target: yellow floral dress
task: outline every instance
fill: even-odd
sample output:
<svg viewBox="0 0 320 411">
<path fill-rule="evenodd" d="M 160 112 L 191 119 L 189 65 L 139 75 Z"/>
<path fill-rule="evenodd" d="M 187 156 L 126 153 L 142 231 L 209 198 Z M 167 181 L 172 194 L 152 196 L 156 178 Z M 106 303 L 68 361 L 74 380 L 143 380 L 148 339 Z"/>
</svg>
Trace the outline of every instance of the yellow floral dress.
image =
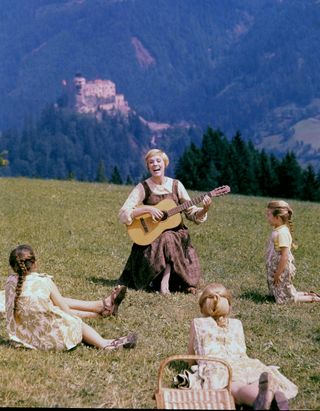
<svg viewBox="0 0 320 411">
<path fill-rule="evenodd" d="M 292 237 L 288 227 L 286 225 L 282 225 L 273 229 L 267 245 L 266 258 L 267 282 L 269 291 L 269 295 L 274 296 L 276 303 L 281 304 L 295 302 L 297 297 L 298 292 L 294 286 L 292 281 L 295 276 L 296 270 L 294 262 L 294 257 L 291 252 L 292 242 Z M 281 247 L 287 247 L 289 251 L 288 260 L 284 269 L 280 276 L 280 282 L 277 286 L 273 283 L 274 277 L 274 273 L 278 267 L 281 256 Z"/>
<path fill-rule="evenodd" d="M 6 326 L 8 335 L 11 340 L 28 348 L 44 350 L 68 350 L 74 347 L 82 341 L 82 320 L 63 311 L 58 307 L 54 305 L 50 297 L 53 284 L 52 277 L 46 274 L 41 274 L 33 272 L 26 276 L 22 287 L 22 291 L 17 302 L 18 316 L 17 321 L 13 314 L 16 286 L 18 278 L 16 274 L 9 275 L 5 287 L 6 319 Z"/>
<path fill-rule="evenodd" d="M 280 373 L 277 366 L 267 366 L 259 360 L 248 357 L 246 350 L 245 338 L 241 321 L 236 319 L 229 319 L 227 327 L 220 327 L 212 317 L 195 318 L 192 322 L 190 334 L 195 354 L 209 356 L 219 358 L 228 362 L 232 370 L 232 381 L 236 383 L 244 384 L 249 384 L 258 381 L 261 373 L 265 371 L 271 372 L 278 384 L 280 390 L 282 390 L 288 399 L 295 397 L 298 391 L 297 386 Z M 188 384 L 183 381 L 183 373 L 175 380 L 182 385 L 192 388 L 199 388 L 212 387 L 215 389 L 223 388 L 227 385 L 228 379 L 227 369 L 222 365 L 218 363 L 199 361 L 198 365 L 190 367 L 193 373 L 185 373 L 184 376 L 189 378 Z"/>
</svg>

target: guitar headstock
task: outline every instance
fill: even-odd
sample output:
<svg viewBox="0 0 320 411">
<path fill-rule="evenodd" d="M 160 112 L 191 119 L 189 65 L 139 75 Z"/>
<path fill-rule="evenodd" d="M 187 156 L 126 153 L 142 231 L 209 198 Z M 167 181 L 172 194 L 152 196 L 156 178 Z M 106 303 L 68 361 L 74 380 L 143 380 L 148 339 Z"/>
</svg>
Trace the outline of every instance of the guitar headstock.
<svg viewBox="0 0 320 411">
<path fill-rule="evenodd" d="M 223 185 L 225 186 L 221 186 L 209 192 L 208 194 L 210 197 L 214 197 L 221 196 L 227 194 L 231 191 L 230 187 L 227 185 Z"/>
</svg>

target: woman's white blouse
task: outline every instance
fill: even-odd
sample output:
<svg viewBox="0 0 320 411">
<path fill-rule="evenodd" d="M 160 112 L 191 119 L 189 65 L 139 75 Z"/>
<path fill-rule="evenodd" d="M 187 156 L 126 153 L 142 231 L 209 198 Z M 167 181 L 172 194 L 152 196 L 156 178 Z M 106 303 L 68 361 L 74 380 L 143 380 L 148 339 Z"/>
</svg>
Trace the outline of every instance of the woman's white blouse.
<svg viewBox="0 0 320 411">
<path fill-rule="evenodd" d="M 136 208 L 142 205 L 142 203 L 145 197 L 145 191 L 142 183 L 139 183 L 131 192 L 119 212 L 119 219 L 121 223 L 129 225 L 132 223 L 132 211 Z M 161 185 L 154 183 L 150 177 L 146 181 L 149 186 L 152 193 L 158 195 L 160 195 L 172 193 L 173 189 L 173 179 L 169 177 L 165 177 L 165 183 Z M 199 224 L 207 220 L 207 213 L 201 218 L 197 218 L 197 212 L 203 209 L 194 205 L 184 210 L 185 215 L 187 219 L 196 223 Z M 178 193 L 179 199 L 183 202 L 192 200 L 191 199 L 185 188 L 182 183 L 178 180 Z"/>
</svg>

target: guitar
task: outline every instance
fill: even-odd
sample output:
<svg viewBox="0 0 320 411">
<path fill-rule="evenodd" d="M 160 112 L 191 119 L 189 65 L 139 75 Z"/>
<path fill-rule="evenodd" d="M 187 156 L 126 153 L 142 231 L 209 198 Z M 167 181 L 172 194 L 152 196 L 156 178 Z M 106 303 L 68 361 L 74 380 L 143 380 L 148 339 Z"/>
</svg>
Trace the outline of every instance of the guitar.
<svg viewBox="0 0 320 411">
<path fill-rule="evenodd" d="M 207 193 L 202 194 L 191 200 L 185 202 L 177 207 L 176 203 L 171 199 L 164 199 L 154 206 L 163 212 L 163 218 L 159 221 L 154 221 L 150 215 L 151 214 L 146 213 L 134 219 L 131 225 L 127 226 L 128 233 L 133 242 L 139 245 L 150 245 L 163 231 L 177 227 L 182 221 L 181 212 L 191 206 L 200 203 L 207 194 L 210 197 L 217 197 L 230 193 L 230 186 L 224 185 L 213 190 Z"/>
</svg>

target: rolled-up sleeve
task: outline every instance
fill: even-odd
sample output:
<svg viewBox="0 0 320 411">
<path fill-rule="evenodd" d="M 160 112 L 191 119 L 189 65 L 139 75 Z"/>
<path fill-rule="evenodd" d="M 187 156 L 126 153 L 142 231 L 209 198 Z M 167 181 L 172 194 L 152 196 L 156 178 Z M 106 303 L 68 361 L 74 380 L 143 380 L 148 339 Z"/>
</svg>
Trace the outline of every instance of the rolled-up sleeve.
<svg viewBox="0 0 320 411">
<path fill-rule="evenodd" d="M 132 216 L 132 212 L 137 206 L 141 204 L 144 199 L 145 195 L 144 189 L 142 184 L 140 183 L 132 190 L 127 199 L 121 208 L 118 215 L 120 222 L 124 224 L 129 225 L 133 222 Z"/>
<path fill-rule="evenodd" d="M 188 220 L 192 221 L 197 224 L 201 224 L 207 220 L 207 213 L 204 214 L 202 218 L 197 218 L 197 212 L 203 209 L 194 205 L 189 207 L 188 207 L 184 212 Z M 185 188 L 181 182 L 179 180 L 178 187 L 178 194 L 181 202 L 183 203 L 186 201 L 190 201 L 191 199 Z"/>
</svg>

